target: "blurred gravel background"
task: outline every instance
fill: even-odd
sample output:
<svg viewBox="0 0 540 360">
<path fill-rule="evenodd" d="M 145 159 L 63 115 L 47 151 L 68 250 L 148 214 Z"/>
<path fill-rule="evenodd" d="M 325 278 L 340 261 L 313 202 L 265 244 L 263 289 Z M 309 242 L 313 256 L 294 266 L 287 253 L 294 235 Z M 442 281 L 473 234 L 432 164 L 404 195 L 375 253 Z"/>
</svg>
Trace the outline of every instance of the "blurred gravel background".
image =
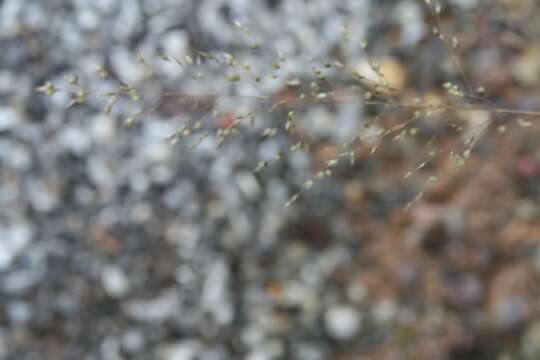
<svg viewBox="0 0 540 360">
<path fill-rule="evenodd" d="M 313 74 L 309 59 L 339 58 L 348 66 L 364 61 L 358 48 L 341 44 L 341 27 L 346 22 L 354 41 L 369 40 L 397 88 L 430 91 L 434 84 L 454 75 L 440 60 L 445 50 L 431 35 L 422 1 L 236 0 L 0 0 L 0 359 L 161 359 L 165 360 L 276 359 L 540 359 L 540 322 L 537 322 L 540 259 L 538 213 L 540 158 L 533 131 L 517 131 L 487 139 L 461 174 L 452 173 L 407 215 L 400 211 L 421 183 L 404 184 L 401 176 L 425 154 L 413 147 L 403 156 L 389 148 L 307 191 L 292 208 L 283 211 L 283 205 L 317 166 L 327 160 L 331 141 L 345 141 L 359 125 L 365 110 L 360 104 L 306 108 L 304 130 L 315 144 L 310 153 L 300 151 L 255 177 L 253 167 L 291 144 L 285 136 L 257 139 L 252 133 L 240 134 L 216 152 L 214 139 L 209 138 L 193 151 L 183 152 L 164 140 L 192 115 L 187 107 L 169 104 L 131 128 L 122 127 L 121 120 L 135 110 L 132 105 L 120 103 L 112 116 L 102 114 L 103 103 L 90 97 L 85 105 L 68 108 L 70 97 L 60 93 L 48 99 L 34 90 L 48 80 L 59 82 L 74 72 L 91 91 L 111 84 L 95 72 L 102 63 L 114 78 L 153 90 L 177 89 L 196 92 L 274 93 L 283 89 L 285 79 L 264 79 L 256 88 L 249 84 L 232 84 L 216 69 L 212 78 L 193 80 L 179 67 L 159 61 L 159 51 L 181 58 L 195 50 L 225 50 L 263 70 L 279 57 L 276 48 L 287 54 L 286 69 L 302 78 Z M 463 35 L 466 64 L 474 81 L 483 84 L 499 103 L 540 109 L 536 96 L 540 71 L 539 44 L 527 41 L 536 35 L 534 2 L 495 1 L 488 16 L 475 0 L 444 1 L 453 29 Z M 262 44 L 254 56 L 233 20 L 239 20 L 250 29 L 249 39 Z M 153 81 L 144 77 L 146 69 L 136 59 L 141 52 L 159 74 Z M 233 109 L 251 104 L 247 100 L 223 99 L 219 107 Z M 433 167 L 445 175 L 446 163 Z M 339 75 L 329 70 L 329 77 L 339 83 Z M 271 113 L 260 115 L 272 122 Z"/>
</svg>

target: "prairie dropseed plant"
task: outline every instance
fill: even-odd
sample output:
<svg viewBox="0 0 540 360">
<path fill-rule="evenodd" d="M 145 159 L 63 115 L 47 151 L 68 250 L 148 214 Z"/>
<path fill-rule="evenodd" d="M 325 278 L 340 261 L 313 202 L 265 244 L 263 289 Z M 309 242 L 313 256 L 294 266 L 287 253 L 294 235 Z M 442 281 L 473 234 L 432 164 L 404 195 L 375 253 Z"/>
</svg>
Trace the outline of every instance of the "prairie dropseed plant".
<svg viewBox="0 0 540 360">
<path fill-rule="evenodd" d="M 540 112 L 500 107 L 491 103 L 486 97 L 486 89 L 470 80 L 460 60 L 461 43 L 444 22 L 445 8 L 442 2 L 423 0 L 427 23 L 431 28 L 431 39 L 436 39 L 445 51 L 439 63 L 449 62 L 454 77 L 442 83 L 439 89 L 425 94 L 405 89 L 405 69 L 389 57 L 371 55 L 377 46 L 351 32 L 349 25 L 354 19 L 345 19 L 340 29 L 341 44 L 333 59 L 309 56 L 300 64 L 289 59 L 287 51 L 278 49 L 256 37 L 250 29 L 249 21 L 234 20 L 236 35 L 245 46 L 220 52 L 193 48 L 181 57 L 156 48 L 152 54 L 140 52 L 135 58 L 143 80 L 133 84 L 112 74 L 106 63 L 97 66 L 96 73 L 106 89 L 87 89 L 81 76 L 73 74 L 62 80 L 48 81 L 36 89 L 49 97 L 63 91 L 71 97 L 70 106 L 77 106 L 99 98 L 106 115 L 121 118 L 124 126 L 131 127 L 142 121 L 150 121 L 155 116 L 182 116 L 183 125 L 168 137 L 171 145 L 181 145 L 188 149 L 194 149 L 210 137 L 216 138 L 218 147 L 225 146 L 239 133 L 246 132 L 259 139 L 280 138 L 281 149 L 272 157 L 258 160 L 253 166 L 253 172 L 260 173 L 297 151 L 306 151 L 313 144 L 313 122 L 321 121 L 322 113 L 333 114 L 338 106 L 360 106 L 364 113 L 358 114 L 353 129 L 339 139 L 333 139 L 335 153 L 313 169 L 313 174 L 302 182 L 285 206 L 291 206 L 302 193 L 331 177 L 342 166 L 354 166 L 360 153 L 375 154 L 380 148 L 391 145 L 406 147 L 408 143 L 422 143 L 426 146 L 425 159 L 416 159 L 417 165 L 401 175 L 405 182 L 442 156 L 447 156 L 459 166 L 463 166 L 482 137 L 501 116 L 514 116 L 519 127 L 531 126 L 530 118 L 540 116 Z M 437 147 L 437 137 L 440 132 L 433 129 L 442 129 L 456 133 L 456 141 L 442 149 Z M 437 182 L 438 174 L 424 174 L 426 186 Z M 180 82 L 174 83 L 168 78 L 167 71 L 180 74 Z M 328 120 L 325 126 L 342 127 L 337 118 Z M 424 195 L 421 190 L 404 208 L 411 206 Z M 497 131 L 505 132 L 507 125 L 498 125 Z M 310 110 L 317 110 L 319 115 L 310 118 Z M 347 51 L 356 55 L 352 58 L 344 56 Z"/>
</svg>

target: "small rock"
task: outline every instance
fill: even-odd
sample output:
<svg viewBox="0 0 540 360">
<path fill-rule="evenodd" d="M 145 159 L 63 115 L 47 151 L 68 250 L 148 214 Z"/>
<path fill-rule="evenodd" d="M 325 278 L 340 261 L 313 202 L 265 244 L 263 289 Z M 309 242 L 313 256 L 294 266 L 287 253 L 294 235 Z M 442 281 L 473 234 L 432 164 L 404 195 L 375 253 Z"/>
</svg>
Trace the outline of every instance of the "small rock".
<svg viewBox="0 0 540 360">
<path fill-rule="evenodd" d="M 58 188 L 53 184 L 47 182 L 43 180 L 34 180 L 28 183 L 28 195 L 32 204 L 33 208 L 38 211 L 46 213 L 54 210 L 59 204 Z"/>
<path fill-rule="evenodd" d="M 538 83 L 538 77 L 540 74 L 540 46 L 532 46 L 527 49 L 522 55 L 518 57 L 513 61 L 512 67 L 512 72 L 516 80 L 524 86 L 532 86 Z"/>
<path fill-rule="evenodd" d="M 120 298 L 126 296 L 130 289 L 130 285 L 129 280 L 126 274 L 119 267 L 112 265 L 104 267 L 101 276 L 103 286 L 108 295 L 114 298 Z"/>
<path fill-rule="evenodd" d="M 93 31 L 97 29 L 100 25 L 101 21 L 100 16 L 96 12 L 91 10 L 88 8 L 83 8 L 77 15 L 77 21 L 80 26 L 85 30 L 89 31 Z"/>
<path fill-rule="evenodd" d="M 407 83 L 407 74 L 404 67 L 401 62 L 394 58 L 389 57 L 381 60 L 379 66 L 380 64 L 380 70 L 383 75 L 383 80 L 387 82 L 390 87 L 399 90 L 403 90 Z"/>
<path fill-rule="evenodd" d="M 259 184 L 257 180 L 252 173 L 248 172 L 241 172 L 243 173 L 238 173 L 235 177 L 236 182 L 238 186 L 244 195 L 249 199 L 254 199 L 258 197 L 261 193 L 261 189 Z"/>
<path fill-rule="evenodd" d="M 3 289 L 8 293 L 16 294 L 24 292 L 28 290 L 35 285 L 41 280 L 40 273 L 35 271 L 27 270 L 19 270 L 10 272 L 4 279 Z"/>
<path fill-rule="evenodd" d="M 423 18 L 422 8 L 418 2 L 406 0 L 408 1 L 402 1 L 395 7 L 395 15 L 401 27 L 401 43 L 406 46 L 412 46 L 417 44 L 423 37 L 426 33 L 426 27 Z"/>
<path fill-rule="evenodd" d="M 364 300 L 368 293 L 368 292 L 365 286 L 359 282 L 353 282 L 351 283 L 350 283 L 347 289 L 347 295 L 350 300 L 355 302 L 359 302 L 363 300 Z"/>
<path fill-rule="evenodd" d="M 350 306 L 344 305 L 335 305 L 327 310 L 324 316 L 325 329 L 330 336 L 338 340 L 348 340 L 355 336 L 360 331 L 362 318 L 361 313 L 356 309 Z"/>
<path fill-rule="evenodd" d="M 218 261 L 210 267 L 204 283 L 201 298 L 201 306 L 213 315 L 214 319 L 219 323 L 225 325 L 230 323 L 233 318 L 233 308 L 229 298 L 229 281 L 230 273 L 228 268 L 223 261 Z"/>
<path fill-rule="evenodd" d="M 144 67 L 141 63 L 137 61 L 136 55 L 130 52 L 126 48 L 120 47 L 114 47 L 111 52 L 111 65 L 114 71 L 121 79 L 123 81 L 129 84 L 140 82 L 143 78 L 146 71 Z"/>
<path fill-rule="evenodd" d="M 189 35 L 184 31 L 176 30 L 168 33 L 163 36 L 161 43 L 164 53 L 167 57 L 177 59 L 183 62 L 185 61 L 185 56 L 189 47 Z M 172 61 L 173 62 L 164 62 L 160 63 L 160 69 L 164 71 L 168 75 L 172 77 L 181 75 L 183 71 L 183 67 L 179 66 L 176 62 Z"/>
<path fill-rule="evenodd" d="M 161 322 L 174 317 L 181 311 L 180 304 L 176 291 L 171 290 L 165 292 L 160 296 L 156 298 L 148 300 L 134 300 L 124 304 L 123 309 L 127 316 L 136 321 L 145 322 Z"/>
<path fill-rule="evenodd" d="M 8 303 L 6 307 L 6 312 L 11 323 L 17 325 L 26 324 L 30 320 L 31 316 L 31 309 L 29 305 L 25 302 L 19 301 Z"/>
<path fill-rule="evenodd" d="M 8 334 L 4 329 L 0 328 L 0 358 L 7 358 L 8 354 Z"/>
<path fill-rule="evenodd" d="M 26 224 L 23 223 L 19 224 L 13 224 L 9 226 L 0 227 L 0 245 L 0 270 L 5 270 L 10 266 L 12 261 L 24 250 L 31 240 L 33 234 L 31 227 Z"/>
<path fill-rule="evenodd" d="M 398 307 L 396 303 L 389 299 L 387 299 L 380 302 L 374 307 L 373 311 L 373 315 L 377 322 L 382 323 L 388 323 L 394 319 L 398 312 Z"/>
<path fill-rule="evenodd" d="M 533 306 L 530 299 L 535 298 L 532 290 L 535 284 L 534 271 L 525 264 L 521 264 L 507 267 L 496 274 L 490 285 L 488 293 L 488 302 L 490 315 L 491 319 L 496 326 L 503 329 L 509 329 L 524 322 L 530 317 Z"/>
<path fill-rule="evenodd" d="M 181 342 L 180 342 L 163 346 L 158 351 L 158 358 L 161 360 L 194 360 L 200 351 L 200 345 L 198 341 L 194 340 L 186 340 Z"/>
<path fill-rule="evenodd" d="M 535 360 L 540 358 L 540 323 L 535 323 L 529 327 L 523 337 L 522 342 L 522 353 L 524 357 L 524 360 Z"/>
<path fill-rule="evenodd" d="M 134 353 L 138 352 L 142 350 L 145 344 L 145 340 L 143 335 L 141 331 L 135 330 L 130 330 L 123 335 L 122 340 L 122 346 L 124 350 L 130 353 Z"/>
<path fill-rule="evenodd" d="M 522 297 L 508 297 L 497 302 L 493 309 L 493 318 L 496 324 L 502 328 L 508 329 L 526 320 L 530 315 L 530 305 L 527 299 Z"/>
<path fill-rule="evenodd" d="M 90 150 L 91 143 L 87 133 L 87 131 L 71 126 L 73 127 L 67 127 L 62 130 L 59 135 L 59 142 L 62 146 L 70 151 L 75 154 L 80 155 L 84 154 Z"/>
<path fill-rule="evenodd" d="M 8 107 L 0 107 L 0 131 L 4 131 L 9 130 L 17 126 L 22 120 L 21 115 L 15 109 Z"/>
</svg>

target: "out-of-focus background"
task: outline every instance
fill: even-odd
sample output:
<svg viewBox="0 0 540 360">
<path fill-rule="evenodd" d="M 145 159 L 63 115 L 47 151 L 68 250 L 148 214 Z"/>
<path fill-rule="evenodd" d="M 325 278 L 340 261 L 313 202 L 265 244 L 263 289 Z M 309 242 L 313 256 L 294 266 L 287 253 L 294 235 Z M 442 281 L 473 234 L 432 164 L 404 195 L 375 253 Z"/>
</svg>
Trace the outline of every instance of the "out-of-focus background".
<svg viewBox="0 0 540 360">
<path fill-rule="evenodd" d="M 375 113 L 360 102 L 328 106 L 317 104 L 298 108 L 301 134 L 311 140 L 311 149 L 292 152 L 257 175 L 252 169 L 294 143 L 285 134 L 265 138 L 246 129 L 216 151 L 216 138 L 208 137 L 193 149 L 170 145 L 166 138 L 200 110 L 189 104 L 161 101 L 160 110 L 143 117 L 133 127 L 124 127 L 121 120 L 138 108 L 123 102 L 109 115 L 103 113 L 103 102 L 90 94 L 84 104 L 70 107 L 70 95 L 61 91 L 50 98 L 34 90 L 49 80 L 58 85 L 74 72 L 89 92 L 109 86 L 112 78 L 158 93 L 172 89 L 196 93 L 286 94 L 288 71 L 303 81 L 313 77 L 313 68 L 329 60 L 365 69 L 366 58 L 358 44 L 365 41 L 393 87 L 402 93 L 434 99 L 446 98 L 440 87 L 446 80 L 465 85 L 449 52 L 432 33 L 433 19 L 423 1 L 315 0 L 0 0 L 0 359 L 161 359 L 165 360 L 278 359 L 540 359 L 540 161 L 538 120 L 500 114 L 493 119 L 465 164 L 456 170 L 449 156 L 442 156 L 405 179 L 404 175 L 427 159 L 430 148 L 417 142 L 386 143 L 373 155 L 361 148 L 354 166 L 338 166 L 335 175 L 317 183 L 286 210 L 282 207 L 323 164 Z M 460 39 L 456 52 L 470 86 L 483 88 L 492 105 L 540 111 L 540 6 L 533 0 L 442 0 L 441 27 Z M 230 53 L 264 75 L 259 83 L 227 81 L 221 66 L 209 77 L 197 80 L 181 67 L 159 58 L 160 51 L 181 59 L 196 51 Z M 435 149 L 459 148 L 463 138 L 443 123 L 456 121 L 471 133 L 490 118 L 484 111 L 454 113 L 425 123 L 421 130 L 438 136 Z M 232 111 L 254 104 L 245 99 L 223 97 L 218 107 Z M 348 85 L 334 66 L 326 71 L 330 88 Z M 280 112 L 270 113 L 261 104 L 258 117 L 267 122 L 279 121 Z M 141 55 L 158 76 L 148 79 L 146 66 L 136 59 Z M 406 204 L 422 191 L 424 195 L 405 213 Z M 100 77 L 100 64 L 111 77 Z M 426 178 L 435 176 L 437 181 L 426 185 Z M 343 42 L 345 25 L 349 42 Z"/>
</svg>

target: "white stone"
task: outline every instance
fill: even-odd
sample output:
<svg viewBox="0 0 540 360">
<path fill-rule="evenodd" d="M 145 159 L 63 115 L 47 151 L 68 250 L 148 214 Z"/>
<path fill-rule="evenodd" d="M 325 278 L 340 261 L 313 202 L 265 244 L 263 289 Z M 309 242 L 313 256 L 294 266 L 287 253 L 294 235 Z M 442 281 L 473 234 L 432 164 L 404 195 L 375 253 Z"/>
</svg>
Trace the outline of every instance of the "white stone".
<svg viewBox="0 0 540 360">
<path fill-rule="evenodd" d="M 256 198 L 261 194 L 261 189 L 257 180 L 251 172 L 243 172 L 236 174 L 235 179 L 238 186 L 242 192 L 247 198 L 252 199 Z"/>
<path fill-rule="evenodd" d="M 102 143 L 109 143 L 114 140 L 116 132 L 115 126 L 113 121 L 110 117 L 103 114 L 99 114 L 93 118 L 90 122 L 90 132 L 95 142 Z"/>
<path fill-rule="evenodd" d="M 129 51 L 125 48 L 121 47 L 114 47 L 111 52 L 111 58 L 110 56 L 111 65 L 115 73 L 119 76 L 121 80 L 129 84 L 140 82 L 144 78 L 146 71 L 145 67 L 137 60 L 137 56 Z"/>
<path fill-rule="evenodd" d="M 123 309 L 126 314 L 135 321 L 146 322 L 161 322 L 176 316 L 180 311 L 180 305 L 177 293 L 173 290 L 164 292 L 164 293 L 156 298 L 148 300 L 134 300 L 124 304 Z"/>
<path fill-rule="evenodd" d="M 0 270 L 4 270 L 8 269 L 12 262 L 25 248 L 29 243 L 32 237 L 32 231 L 31 227 L 23 223 L 19 224 L 14 224 L 0 227 L 0 245 Z"/>
<path fill-rule="evenodd" d="M 229 300 L 229 282 L 230 272 L 224 261 L 216 261 L 209 269 L 203 287 L 201 299 L 201 306 L 213 315 L 214 319 L 221 324 L 230 324 L 233 318 L 233 311 L 232 306 Z"/>
<path fill-rule="evenodd" d="M 127 332 L 122 336 L 122 346 L 126 351 L 135 353 L 142 350 L 145 344 L 144 336 L 142 332 L 138 330 L 131 330 Z"/>
<path fill-rule="evenodd" d="M 189 35 L 184 31 L 179 30 L 175 31 L 172 31 L 163 36 L 162 40 L 162 44 L 165 54 L 170 57 L 174 57 L 178 59 L 183 61 L 187 51 L 189 44 Z"/>
<path fill-rule="evenodd" d="M 119 298 L 124 297 L 128 293 L 130 289 L 130 285 L 129 280 L 127 276 L 122 269 L 116 266 L 112 265 L 108 265 L 103 268 L 101 275 L 102 283 L 104 288 L 108 295 L 114 298 Z"/>
<path fill-rule="evenodd" d="M 100 18 L 96 12 L 91 10 L 92 9 L 84 8 L 77 15 L 77 21 L 79 25 L 80 26 L 84 29 L 89 31 L 96 30 L 99 26 L 101 22 Z"/>
<path fill-rule="evenodd" d="M 358 333 L 361 327 L 362 316 L 358 310 L 350 306 L 344 305 L 335 305 L 327 310 L 324 316 L 324 322 L 327 333 L 333 338 L 340 340 L 345 340 L 350 339 Z"/>
<path fill-rule="evenodd" d="M 91 144 L 90 139 L 87 134 L 83 129 L 72 126 L 63 129 L 58 136 L 60 144 L 64 147 L 68 149 L 75 154 L 80 155 L 84 154 L 90 150 Z"/>
<path fill-rule="evenodd" d="M 22 118 L 19 112 L 12 108 L 8 107 L 0 107 L 0 131 L 4 131 L 9 130 L 15 127 L 22 122 Z"/>
<path fill-rule="evenodd" d="M 200 345 L 198 341 L 194 340 L 186 340 L 181 342 L 164 346 L 159 351 L 158 356 L 160 360 L 195 360 L 200 351 Z"/>
</svg>

